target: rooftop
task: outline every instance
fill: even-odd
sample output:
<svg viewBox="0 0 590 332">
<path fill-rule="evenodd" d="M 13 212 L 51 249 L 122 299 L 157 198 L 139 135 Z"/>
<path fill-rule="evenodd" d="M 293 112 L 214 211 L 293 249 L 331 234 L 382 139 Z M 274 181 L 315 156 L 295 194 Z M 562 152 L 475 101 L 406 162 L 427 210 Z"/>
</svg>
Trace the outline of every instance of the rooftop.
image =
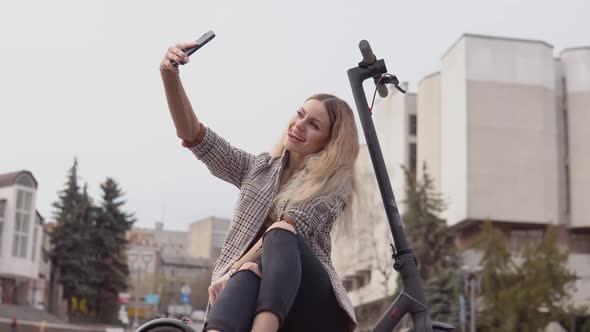
<svg viewBox="0 0 590 332">
<path fill-rule="evenodd" d="M 171 265 L 189 267 L 202 268 L 206 268 L 211 267 L 211 260 L 204 258 L 193 257 L 185 255 L 181 256 L 177 256 L 161 254 L 161 259 L 162 265 Z"/>
<path fill-rule="evenodd" d="M 454 48 L 456 44 L 464 38 L 472 38 L 485 39 L 505 41 L 514 42 L 523 42 L 532 43 L 543 44 L 550 48 L 553 48 L 553 45 L 541 40 L 529 39 L 517 38 L 509 37 L 495 36 L 475 34 L 468 33 L 464 33 L 444 52 L 441 58 L 443 58 Z"/>
<path fill-rule="evenodd" d="M 36 180 L 30 171 L 22 170 L 23 171 L 12 172 L 10 173 L 0 174 L 0 187 L 4 187 L 11 186 L 15 185 L 20 176 L 25 175 L 29 175 L 33 182 L 34 188 L 37 188 L 38 185 Z"/>
</svg>

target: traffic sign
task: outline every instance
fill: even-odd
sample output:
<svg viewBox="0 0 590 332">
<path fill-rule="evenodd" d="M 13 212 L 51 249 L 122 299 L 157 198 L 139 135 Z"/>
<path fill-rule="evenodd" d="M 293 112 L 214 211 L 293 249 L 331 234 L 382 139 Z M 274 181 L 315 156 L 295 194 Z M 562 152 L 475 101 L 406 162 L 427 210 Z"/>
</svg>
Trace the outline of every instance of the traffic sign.
<svg viewBox="0 0 590 332">
<path fill-rule="evenodd" d="M 121 292 L 123 293 L 119 293 L 118 298 L 120 304 L 125 304 L 129 303 L 130 298 L 130 294 L 129 293 L 125 293 Z"/>
<path fill-rule="evenodd" d="M 190 295 L 188 294 L 181 294 L 181 303 L 184 304 L 189 304 L 190 302 Z"/>
<path fill-rule="evenodd" d="M 148 294 L 146 295 L 145 296 L 145 302 L 148 304 L 153 304 L 155 305 L 159 303 L 159 295 L 157 294 Z"/>
</svg>

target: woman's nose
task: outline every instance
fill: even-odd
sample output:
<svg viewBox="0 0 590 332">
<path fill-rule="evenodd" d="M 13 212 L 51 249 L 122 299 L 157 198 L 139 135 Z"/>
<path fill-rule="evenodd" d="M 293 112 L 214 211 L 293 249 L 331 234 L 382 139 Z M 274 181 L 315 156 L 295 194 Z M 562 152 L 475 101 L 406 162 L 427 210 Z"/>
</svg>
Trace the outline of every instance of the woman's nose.
<svg viewBox="0 0 590 332">
<path fill-rule="evenodd" d="M 296 127 L 298 131 L 302 132 L 303 131 L 305 127 L 304 125 L 304 121 L 303 120 L 299 120 L 295 123 L 295 127 Z"/>
</svg>

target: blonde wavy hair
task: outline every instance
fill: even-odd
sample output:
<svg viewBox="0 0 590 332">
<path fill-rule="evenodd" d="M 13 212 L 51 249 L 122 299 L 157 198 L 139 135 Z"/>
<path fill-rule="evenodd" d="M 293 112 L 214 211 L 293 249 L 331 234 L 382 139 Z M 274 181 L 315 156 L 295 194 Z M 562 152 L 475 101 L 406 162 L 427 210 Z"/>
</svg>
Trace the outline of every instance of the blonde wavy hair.
<svg viewBox="0 0 590 332">
<path fill-rule="evenodd" d="M 356 186 L 354 171 L 354 165 L 359 153 L 359 148 L 358 132 L 352 109 L 347 102 L 335 96 L 328 94 L 314 94 L 306 100 L 316 100 L 322 102 L 329 114 L 332 124 L 329 141 L 320 152 L 306 156 L 303 169 L 295 174 L 284 186 L 276 197 L 273 205 L 287 201 L 287 207 L 303 202 L 310 201 L 316 198 L 338 190 L 344 190 L 347 197 L 347 205 L 340 219 L 350 220 L 353 196 Z M 280 157 L 285 149 L 284 138 L 288 130 L 286 127 L 278 143 L 270 153 L 273 158 Z"/>
</svg>

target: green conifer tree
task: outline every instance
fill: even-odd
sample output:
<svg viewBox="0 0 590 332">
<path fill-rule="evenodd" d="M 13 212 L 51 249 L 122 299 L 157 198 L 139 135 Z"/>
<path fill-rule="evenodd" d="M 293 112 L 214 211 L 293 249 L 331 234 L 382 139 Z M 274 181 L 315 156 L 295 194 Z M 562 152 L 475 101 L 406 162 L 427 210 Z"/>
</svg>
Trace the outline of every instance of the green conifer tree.
<svg viewBox="0 0 590 332">
<path fill-rule="evenodd" d="M 89 245 L 89 239 L 94 217 L 92 202 L 87 193 L 86 187 L 80 192 L 77 170 L 78 166 L 76 159 L 68 174 L 65 189 L 60 192 L 58 199 L 53 205 L 55 209 L 54 216 L 57 224 L 51 235 L 52 250 L 51 254 L 53 275 L 59 275 L 58 281 L 63 285 L 63 296 L 69 303 L 75 296 L 76 302 L 84 298 L 89 302 L 93 302 L 96 292 L 91 283 L 94 260 L 92 249 Z"/>
<path fill-rule="evenodd" d="M 462 278 L 460 270 L 460 260 L 454 245 L 452 235 L 444 219 L 440 218 L 440 214 L 445 210 L 446 206 L 441 194 L 435 191 L 433 181 L 428 172 L 426 164 L 423 164 L 423 177 L 419 182 L 414 172 L 404 168 L 406 180 L 406 196 L 404 202 L 406 206 L 402 219 L 407 237 L 413 251 L 418 261 L 418 268 L 424 283 L 427 302 L 431 319 L 446 322 L 456 326 L 458 321 L 459 300 Z M 398 275 L 397 284 L 397 294 L 401 289 L 401 281 Z"/>
<path fill-rule="evenodd" d="M 124 194 L 116 181 L 108 177 L 101 186 L 101 200 L 97 218 L 93 242 L 96 249 L 98 278 L 100 287 L 99 310 L 99 315 L 102 321 L 108 322 L 116 320 L 118 309 L 118 293 L 127 290 L 127 282 L 129 275 L 126 252 L 128 242 L 126 238 L 126 233 L 135 221 L 133 215 L 123 211 L 124 202 L 123 198 Z"/>
</svg>

